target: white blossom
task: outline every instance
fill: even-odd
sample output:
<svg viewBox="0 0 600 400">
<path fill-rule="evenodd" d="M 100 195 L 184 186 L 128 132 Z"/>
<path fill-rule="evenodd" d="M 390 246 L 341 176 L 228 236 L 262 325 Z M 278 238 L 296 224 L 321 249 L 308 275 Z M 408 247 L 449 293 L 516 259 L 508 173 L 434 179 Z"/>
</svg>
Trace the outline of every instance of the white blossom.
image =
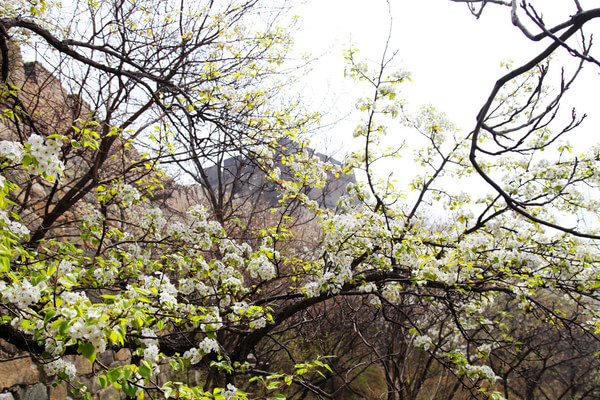
<svg viewBox="0 0 600 400">
<path fill-rule="evenodd" d="M 238 398 L 239 396 L 237 395 L 238 389 L 232 384 L 227 384 L 227 389 L 221 392 L 221 394 L 225 399 L 226 400 L 234 400 Z"/>
<path fill-rule="evenodd" d="M 200 350 L 205 354 L 208 354 L 212 352 L 218 352 L 219 348 L 218 342 L 214 339 L 209 339 L 210 338 L 205 338 L 199 343 L 198 348 Z"/>
<path fill-rule="evenodd" d="M 417 335 L 413 340 L 413 346 L 420 348 L 426 351 L 428 351 L 433 345 L 433 343 L 430 337 L 426 335 Z"/>
<path fill-rule="evenodd" d="M 33 286 L 28 280 L 22 280 L 24 281 L 14 283 L 0 292 L 2 296 L 3 300 L 16 305 L 21 308 L 25 308 L 39 300 L 41 296 L 42 285 Z"/>
<path fill-rule="evenodd" d="M 192 348 L 188 350 L 183 354 L 183 358 L 189 359 L 191 364 L 194 365 L 198 363 L 202 359 L 202 355 L 198 349 L 196 348 Z"/>
<path fill-rule="evenodd" d="M 62 372 L 62 373 L 66 374 L 69 379 L 72 380 L 76 377 L 77 371 L 75 365 L 69 362 L 68 362 L 61 358 L 51 362 L 44 364 L 44 368 L 47 375 L 51 376 L 56 375 Z"/>
<path fill-rule="evenodd" d="M 159 349 L 157 345 L 156 344 L 152 344 L 145 348 L 143 354 L 144 359 L 151 360 L 149 361 L 157 362 L 159 358 Z"/>
<path fill-rule="evenodd" d="M 401 291 L 400 293 L 401 288 L 402 287 L 397 284 L 387 284 L 384 288 L 381 293 L 384 298 L 392 304 L 396 305 L 400 303 L 401 301 Z"/>
<path fill-rule="evenodd" d="M 253 258 L 250 262 L 248 268 L 250 271 L 252 277 L 255 278 L 258 276 L 262 279 L 265 280 L 275 277 L 276 272 L 275 267 L 270 261 L 264 254 L 259 254 L 258 256 Z"/>
<path fill-rule="evenodd" d="M 485 365 L 481 366 L 468 364 L 463 367 L 465 373 L 470 376 L 488 380 L 489 382 L 493 383 L 500 378 L 495 374 L 491 367 Z"/>
</svg>

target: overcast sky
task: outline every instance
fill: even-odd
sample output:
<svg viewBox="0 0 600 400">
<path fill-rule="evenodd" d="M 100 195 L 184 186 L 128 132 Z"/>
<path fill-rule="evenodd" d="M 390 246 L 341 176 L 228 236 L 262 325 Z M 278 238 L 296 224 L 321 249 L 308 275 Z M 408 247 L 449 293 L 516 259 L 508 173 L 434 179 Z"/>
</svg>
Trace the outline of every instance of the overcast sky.
<svg viewBox="0 0 600 400">
<path fill-rule="evenodd" d="M 413 81 L 403 88 L 404 96 L 412 105 L 430 104 L 445 112 L 452 121 L 465 130 L 472 129 L 475 117 L 497 79 L 505 72 L 500 67 L 501 61 L 514 60 L 516 65 L 531 58 L 541 46 L 527 40 L 511 23 L 508 8 L 489 6 L 479 20 L 475 19 L 464 4 L 453 3 L 448 0 L 392 0 L 392 49 L 399 51 L 395 64 L 411 72 Z M 343 51 L 351 42 L 366 59 L 380 60 L 391 20 L 385 0 L 308 0 L 297 12 L 301 17 L 301 28 L 296 37 L 296 50 L 309 52 L 318 59 L 303 91 L 317 102 L 323 101 L 323 110 L 334 105 L 338 108 L 332 115 L 343 117 L 357 96 L 351 81 L 343 77 L 344 64 Z M 352 128 L 341 124 L 335 130 L 336 142 L 350 140 Z M 572 5 L 572 1 L 552 0 L 553 9 L 545 10 L 550 20 L 554 11 L 557 17 L 565 18 L 568 14 L 558 12 L 559 5 Z M 594 96 L 590 101 L 582 102 L 583 107 L 597 109 L 598 103 Z M 597 76 L 597 69 L 592 76 Z"/>
</svg>

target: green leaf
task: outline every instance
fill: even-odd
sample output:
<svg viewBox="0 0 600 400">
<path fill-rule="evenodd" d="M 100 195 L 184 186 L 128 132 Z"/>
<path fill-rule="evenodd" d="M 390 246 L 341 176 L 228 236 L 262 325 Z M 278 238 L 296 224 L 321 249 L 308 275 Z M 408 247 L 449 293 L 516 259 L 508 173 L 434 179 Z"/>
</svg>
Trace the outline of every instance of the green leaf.
<svg viewBox="0 0 600 400">
<path fill-rule="evenodd" d="M 32 157 L 26 154 L 27 155 L 24 155 L 21 161 L 24 167 L 28 167 L 33 161 Z"/>
<path fill-rule="evenodd" d="M 122 379 L 126 381 L 133 375 L 133 372 L 131 368 L 133 366 L 126 366 L 126 367 L 122 369 Z M 134 365 L 133 367 L 135 367 Z"/>
<path fill-rule="evenodd" d="M 137 392 L 137 387 L 129 382 L 130 381 L 125 381 L 122 386 L 122 388 L 125 394 L 130 397 L 135 397 Z"/>
<path fill-rule="evenodd" d="M 118 382 L 122 377 L 123 376 L 121 367 L 117 367 L 115 368 L 109 369 L 106 374 L 107 377 L 109 382 L 113 384 Z"/>
<path fill-rule="evenodd" d="M 0 273 L 5 273 L 9 271 L 10 269 L 10 259 L 7 257 L 0 257 Z"/>
<path fill-rule="evenodd" d="M 80 343 L 78 347 L 78 353 L 80 354 L 93 364 L 96 356 L 95 349 L 94 345 L 90 343 Z"/>
<path fill-rule="evenodd" d="M 98 378 L 98 382 L 101 388 L 106 388 L 108 384 L 108 380 L 106 376 L 104 375 L 100 375 Z"/>
<path fill-rule="evenodd" d="M 138 369 L 138 372 L 143 378 L 150 379 L 152 375 L 152 371 L 151 367 L 147 366 L 145 362 L 141 364 Z"/>
<path fill-rule="evenodd" d="M 173 359 L 169 360 L 170 367 L 175 371 L 180 371 L 184 369 L 183 361 L 180 359 L 174 360 L 176 359 Z"/>
<path fill-rule="evenodd" d="M 273 381 L 268 383 L 267 388 L 269 390 L 276 389 L 280 386 L 280 382 Z"/>
<path fill-rule="evenodd" d="M 58 320 L 60 321 L 55 321 L 52 325 L 53 327 L 56 323 L 58 326 L 58 334 L 61 336 L 65 336 L 68 332 L 70 328 L 68 321 L 62 321 Z"/>
<path fill-rule="evenodd" d="M 109 340 L 113 343 L 119 343 L 122 345 L 124 344 L 124 340 L 122 335 L 118 332 L 113 330 L 114 331 L 110 331 L 109 336 Z"/>
<path fill-rule="evenodd" d="M 168 383 L 161 388 L 164 394 L 165 398 L 166 399 L 170 398 L 173 393 L 174 393 L 175 389 L 172 387 L 167 385 L 171 384 L 169 383 Z"/>
</svg>

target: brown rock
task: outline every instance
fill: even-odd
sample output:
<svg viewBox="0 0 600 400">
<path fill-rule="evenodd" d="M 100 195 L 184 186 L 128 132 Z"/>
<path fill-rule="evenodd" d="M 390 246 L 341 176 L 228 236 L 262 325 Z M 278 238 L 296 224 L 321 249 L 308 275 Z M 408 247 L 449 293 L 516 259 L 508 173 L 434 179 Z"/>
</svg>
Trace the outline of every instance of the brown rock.
<svg viewBox="0 0 600 400">
<path fill-rule="evenodd" d="M 61 383 L 55 386 L 53 385 L 49 387 L 49 400 L 63 400 L 67 398 L 68 391 L 67 390 L 66 384 L 65 382 L 61 382 Z"/>
<path fill-rule="evenodd" d="M 96 393 L 100 391 L 101 389 L 96 376 L 84 377 L 86 376 L 78 376 L 77 379 L 78 383 L 80 383 L 86 386 L 89 393 Z"/>
<path fill-rule="evenodd" d="M 64 356 L 65 360 L 74 364 L 77 370 L 77 375 L 86 375 L 92 373 L 92 365 L 87 359 L 82 356 L 74 355 Z"/>
<path fill-rule="evenodd" d="M 36 365 L 32 363 L 31 358 L 27 357 L 18 358 L 0 361 L 0 390 L 9 388 L 15 385 L 27 385 L 35 383 L 39 380 L 40 374 Z"/>
<path fill-rule="evenodd" d="M 114 359 L 118 361 L 122 361 L 129 362 L 131 355 L 129 350 L 123 348 L 114 354 Z"/>
<path fill-rule="evenodd" d="M 0 354 L 7 355 L 12 355 L 17 354 L 18 350 L 16 346 L 2 339 L 0 339 Z"/>
</svg>

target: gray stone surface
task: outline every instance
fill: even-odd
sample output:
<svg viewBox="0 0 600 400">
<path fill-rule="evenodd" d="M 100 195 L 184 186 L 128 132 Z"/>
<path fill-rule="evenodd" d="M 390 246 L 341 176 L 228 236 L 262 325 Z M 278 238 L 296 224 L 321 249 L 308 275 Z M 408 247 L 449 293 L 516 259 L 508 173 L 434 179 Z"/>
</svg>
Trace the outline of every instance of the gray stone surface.
<svg viewBox="0 0 600 400">
<path fill-rule="evenodd" d="M 120 400 L 122 399 L 124 395 L 122 391 L 118 391 L 118 390 L 111 386 L 112 387 L 107 387 L 107 388 L 92 395 L 92 400 Z"/>
<path fill-rule="evenodd" d="M 22 400 L 48 400 L 48 390 L 45 384 L 41 383 L 36 384 L 25 389 L 24 396 L 23 394 Z"/>
</svg>

